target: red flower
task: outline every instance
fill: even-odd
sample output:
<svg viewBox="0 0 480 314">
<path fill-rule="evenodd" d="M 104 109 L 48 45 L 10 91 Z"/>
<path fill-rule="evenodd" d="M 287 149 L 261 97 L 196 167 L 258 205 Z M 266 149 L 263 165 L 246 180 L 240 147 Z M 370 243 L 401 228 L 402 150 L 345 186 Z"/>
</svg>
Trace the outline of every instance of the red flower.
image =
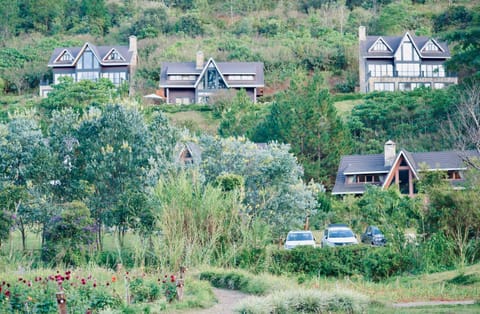
<svg viewBox="0 0 480 314">
<path fill-rule="evenodd" d="M 0 288 L 0 294 L 2 290 L 2 289 L 1 285 Z"/>
<path fill-rule="evenodd" d="M 98 285 L 94 282 L 93 285 L 94 288 Z"/>
<path fill-rule="evenodd" d="M 5 291 L 5 295 L 6 297 L 10 297 L 10 291 L 6 290 L 8 291 Z"/>
</svg>

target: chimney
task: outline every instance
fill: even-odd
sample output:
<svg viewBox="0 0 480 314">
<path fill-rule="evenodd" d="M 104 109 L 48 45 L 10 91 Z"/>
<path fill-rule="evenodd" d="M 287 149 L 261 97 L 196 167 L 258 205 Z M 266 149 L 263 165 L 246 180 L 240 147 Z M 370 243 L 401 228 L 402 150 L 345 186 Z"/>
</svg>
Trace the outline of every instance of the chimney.
<svg viewBox="0 0 480 314">
<path fill-rule="evenodd" d="M 137 37 L 133 35 L 129 37 L 129 51 L 134 52 L 136 53 L 137 51 Z"/>
<path fill-rule="evenodd" d="M 198 51 L 196 54 L 196 69 L 198 70 L 202 70 L 204 65 L 204 55 L 202 51 Z"/>
<path fill-rule="evenodd" d="M 390 140 L 386 142 L 384 146 L 384 166 L 387 167 L 391 167 L 396 157 L 396 143 Z"/>
<path fill-rule="evenodd" d="M 359 41 L 365 41 L 366 39 L 366 27 L 364 26 L 359 26 L 359 31 L 358 29 L 359 35 Z"/>
</svg>

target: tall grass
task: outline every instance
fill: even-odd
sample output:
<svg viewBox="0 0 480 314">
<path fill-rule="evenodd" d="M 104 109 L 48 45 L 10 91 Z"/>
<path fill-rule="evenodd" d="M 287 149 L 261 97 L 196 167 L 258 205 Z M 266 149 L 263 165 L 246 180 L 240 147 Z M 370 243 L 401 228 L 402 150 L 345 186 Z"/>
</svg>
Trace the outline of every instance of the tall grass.
<svg viewBox="0 0 480 314">
<path fill-rule="evenodd" d="M 231 265 L 237 249 L 242 246 L 242 235 L 244 222 L 241 218 L 241 201 L 237 192 L 222 192 L 220 188 L 209 185 L 204 186 L 197 172 L 182 172 L 177 175 L 161 180 L 154 191 L 154 202 L 159 204 L 156 210 L 156 214 L 158 226 L 161 231 L 161 236 L 154 243 L 161 262 L 175 269 L 182 265 L 192 266 L 203 264 L 222 266 Z"/>
</svg>

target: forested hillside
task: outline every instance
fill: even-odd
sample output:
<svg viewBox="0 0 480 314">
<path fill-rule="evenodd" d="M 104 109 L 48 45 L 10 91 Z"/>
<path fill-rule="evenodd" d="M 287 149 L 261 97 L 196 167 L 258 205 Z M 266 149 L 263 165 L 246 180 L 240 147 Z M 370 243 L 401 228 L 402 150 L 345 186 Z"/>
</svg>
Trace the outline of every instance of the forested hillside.
<svg viewBox="0 0 480 314">
<path fill-rule="evenodd" d="M 252 104 L 241 95 L 218 100 L 209 108 L 203 108 L 211 113 L 209 118 L 218 128 L 217 133 L 223 136 L 245 136 L 256 142 L 278 141 L 291 144 L 292 150 L 305 168 L 305 176 L 331 185 L 341 154 L 379 152 L 387 139 L 393 139 L 402 147 L 417 151 L 455 149 L 453 139 L 442 135 L 442 122 L 455 113 L 458 91 L 454 88 L 443 91 L 420 90 L 410 93 L 375 94 L 366 96 L 350 94 L 358 90 L 358 27 L 365 24 L 368 34 L 399 35 L 407 31 L 417 35 L 431 36 L 449 41 L 453 57 L 448 64 L 449 70 L 459 73 L 461 81 L 473 77 L 480 68 L 480 7 L 476 1 L 457 1 L 327 0 L 278 1 L 259 0 L 219 1 L 215 0 L 125 1 L 66 0 L 16 1 L 1 0 L 0 86 L 3 121 L 8 120 L 7 115 L 22 106 L 39 107 L 41 114 L 66 107 L 86 108 L 92 103 L 101 104 L 114 95 L 121 97 L 126 94 L 100 90 L 86 83 L 80 88 L 64 88 L 41 102 L 36 96 L 40 80 L 51 80 L 51 74 L 46 65 L 54 47 L 81 45 L 86 41 L 98 44 L 126 44 L 130 35 L 138 36 L 139 60 L 134 87 L 140 103 L 141 96 L 157 90 L 161 61 L 192 61 L 199 49 L 208 57 L 224 61 L 262 61 L 265 67 L 266 91 L 259 104 Z M 335 100 L 352 99 L 357 106 L 341 118 L 335 108 Z M 203 133 L 202 122 L 186 120 L 180 127 L 188 127 L 192 132 Z M 297 114 L 291 115 L 293 107 Z"/>
</svg>

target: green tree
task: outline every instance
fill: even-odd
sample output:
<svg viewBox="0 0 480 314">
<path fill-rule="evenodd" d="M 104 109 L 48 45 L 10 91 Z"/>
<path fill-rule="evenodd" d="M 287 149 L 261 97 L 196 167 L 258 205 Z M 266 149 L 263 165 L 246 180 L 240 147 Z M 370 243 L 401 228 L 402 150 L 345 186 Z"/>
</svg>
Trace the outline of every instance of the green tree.
<svg viewBox="0 0 480 314">
<path fill-rule="evenodd" d="M 205 177 L 207 183 L 214 184 L 221 182 L 227 177 L 240 176 L 244 182 L 245 195 L 243 200 L 246 210 L 246 214 L 254 220 L 258 218 L 268 224 L 277 226 L 273 232 L 277 235 L 281 234 L 291 228 L 297 228 L 301 226 L 305 216 L 315 209 L 315 199 L 312 193 L 302 181 L 302 169 L 293 155 L 289 151 L 289 146 L 273 143 L 258 145 L 243 138 L 229 138 L 217 140 L 210 137 L 201 138 L 202 156 L 201 172 Z"/>
<path fill-rule="evenodd" d="M 121 244 L 123 244 L 123 237 L 128 228 L 138 224 L 137 219 L 142 216 L 143 204 L 145 198 L 141 196 L 150 184 L 157 181 L 161 171 L 165 171 L 167 164 L 164 158 L 172 158 L 173 147 L 167 146 L 174 141 L 169 136 L 174 136 L 174 132 L 170 132 L 166 119 L 155 119 L 150 128 L 139 111 L 118 105 L 108 105 L 103 111 L 93 115 L 91 119 L 83 120 L 78 131 L 78 166 L 83 172 L 83 178 L 92 186 L 93 191 L 88 203 L 98 227 L 98 243 L 101 248 L 102 231 L 100 227 L 104 225 L 116 227 Z M 159 138 L 165 136 L 163 141 L 157 144 L 154 138 Z M 165 145 L 160 148 L 161 143 Z"/>
<path fill-rule="evenodd" d="M 250 98 L 243 89 L 235 94 L 234 98 L 230 101 L 223 99 L 216 102 L 215 105 L 218 109 L 216 110 L 221 110 L 221 116 L 222 118 L 218 130 L 219 135 L 224 137 L 235 136 L 245 136 L 251 139 L 256 127 L 262 116 L 262 105 L 257 105 L 252 102 Z"/>
<path fill-rule="evenodd" d="M 80 112 L 82 112 L 89 106 L 98 106 L 113 102 L 117 94 L 115 87 L 110 80 L 103 78 L 96 82 L 88 80 L 83 80 L 79 82 L 75 82 L 70 78 L 66 77 L 60 79 L 60 83 L 53 86 L 53 90 L 49 93 L 47 98 L 44 98 L 41 102 L 41 106 L 50 111 L 71 107 Z"/>
<path fill-rule="evenodd" d="M 16 223 L 22 234 L 22 245 L 25 250 L 26 232 L 26 226 L 30 223 L 34 223 L 34 218 L 30 215 L 27 205 L 34 189 L 47 186 L 52 178 L 51 173 L 51 165 L 50 152 L 42 133 L 36 121 L 27 115 L 18 115 L 5 125 L 0 126 L 0 173 L 2 174 L 1 185 L 9 199 L 5 204 L 9 210 L 13 210 L 17 217 Z"/>
<path fill-rule="evenodd" d="M 318 75 L 314 75 L 305 85 L 304 81 L 308 78 L 298 76 L 293 78 L 289 89 L 276 98 L 264 122 L 259 125 L 254 140 L 258 142 L 262 142 L 274 140 L 291 144 L 291 150 L 297 157 L 305 170 L 305 178 L 323 182 L 328 186 L 332 185 L 341 155 L 349 153 L 351 148 L 351 144 L 348 130 L 338 115 L 327 90 L 322 88 L 322 78 Z"/>
<path fill-rule="evenodd" d="M 78 266 L 84 264 L 87 250 L 86 245 L 93 244 L 95 237 L 95 232 L 94 221 L 90 216 L 90 211 L 83 202 L 75 201 L 74 202 L 63 204 L 60 208 L 59 214 L 51 217 L 45 233 L 45 241 L 42 247 L 42 260 L 57 265 L 63 265 Z"/>
</svg>

